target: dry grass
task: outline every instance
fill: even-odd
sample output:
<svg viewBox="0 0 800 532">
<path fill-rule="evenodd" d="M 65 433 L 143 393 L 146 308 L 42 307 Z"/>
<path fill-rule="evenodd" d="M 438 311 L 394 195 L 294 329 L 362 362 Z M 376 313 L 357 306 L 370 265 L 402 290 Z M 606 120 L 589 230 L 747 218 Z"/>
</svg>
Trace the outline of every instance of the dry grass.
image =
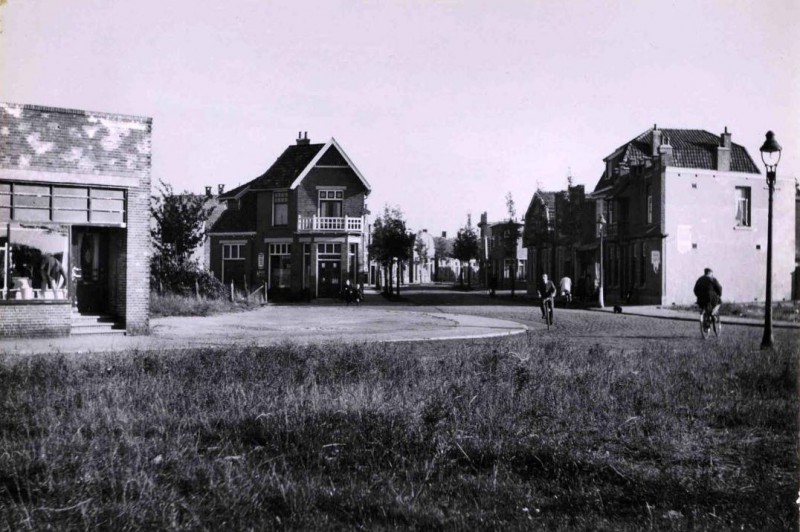
<svg viewBox="0 0 800 532">
<path fill-rule="evenodd" d="M 337 529 L 344 528 L 626 530 L 659 529 L 796 529 L 797 355 L 784 347 L 768 353 L 705 344 L 702 351 L 674 352 L 657 348 L 622 355 L 599 348 L 581 349 L 558 343 L 534 344 L 524 337 L 489 343 L 354 345 L 220 349 L 82 357 L 46 356 L 0 361 L 0 527 L 12 529 L 46 528 Z"/>
<path fill-rule="evenodd" d="M 260 306 L 260 302 L 241 299 L 234 302 L 224 298 L 214 299 L 203 297 L 199 298 L 169 293 L 165 294 L 159 294 L 151 291 L 150 300 L 151 317 L 184 316 L 205 316 L 223 313 L 251 310 Z"/>
</svg>

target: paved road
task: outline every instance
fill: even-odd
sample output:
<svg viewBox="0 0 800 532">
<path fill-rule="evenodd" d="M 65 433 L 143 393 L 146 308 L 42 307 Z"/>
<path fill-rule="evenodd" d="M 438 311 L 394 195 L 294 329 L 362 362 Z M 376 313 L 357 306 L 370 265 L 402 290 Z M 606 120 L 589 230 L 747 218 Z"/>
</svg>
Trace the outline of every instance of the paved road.
<svg viewBox="0 0 800 532">
<path fill-rule="evenodd" d="M 699 321 L 687 321 L 668 318 L 676 314 L 667 310 L 661 317 L 651 317 L 576 309 L 556 308 L 554 326 L 548 331 L 541 315 L 538 305 L 524 294 L 519 294 L 512 300 L 507 294 L 498 298 L 489 298 L 484 291 L 460 292 L 442 287 L 426 286 L 400 290 L 407 310 L 436 310 L 453 314 L 476 315 L 514 321 L 528 326 L 532 337 L 545 339 L 549 338 L 566 339 L 573 343 L 591 345 L 600 344 L 613 348 L 638 350 L 645 346 L 664 345 L 676 348 L 693 346 L 704 341 L 700 335 Z M 759 348 L 764 327 L 723 322 L 723 335 L 705 341 L 727 344 L 744 344 Z M 800 329 L 775 328 L 774 333 L 775 341 L 800 347 Z"/>
<path fill-rule="evenodd" d="M 368 293 L 361 307 L 347 307 L 339 302 L 317 301 L 310 304 L 273 305 L 253 311 L 200 318 L 181 317 L 152 319 L 152 335 L 145 337 L 107 336 L 36 339 L 0 340 L 0 353 L 31 353 L 109 351 L 128 349 L 159 350 L 203 345 L 272 344 L 287 341 L 320 343 L 330 341 L 409 341 L 460 338 L 482 338 L 526 332 L 531 340 L 561 339 L 582 345 L 601 344 L 612 349 L 637 350 L 650 346 L 691 347 L 702 343 L 698 322 L 610 313 L 587 310 L 556 308 L 554 327 L 549 331 L 541 319 L 538 306 L 526 296 L 489 298 L 484 291 L 464 292 L 441 286 L 402 288 L 400 299 L 391 301 L 376 293 Z M 762 328 L 725 323 L 722 338 L 705 340 L 726 344 L 760 345 Z M 797 348 L 800 344 L 800 329 L 775 329 L 776 342 L 786 342 Z"/>
</svg>

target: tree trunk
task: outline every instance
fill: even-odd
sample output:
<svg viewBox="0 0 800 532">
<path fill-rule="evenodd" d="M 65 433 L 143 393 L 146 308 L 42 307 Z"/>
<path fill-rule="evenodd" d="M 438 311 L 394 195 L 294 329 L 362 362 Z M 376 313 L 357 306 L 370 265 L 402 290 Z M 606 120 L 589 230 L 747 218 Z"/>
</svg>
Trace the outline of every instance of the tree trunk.
<svg viewBox="0 0 800 532">
<path fill-rule="evenodd" d="M 396 295 L 400 296 L 400 287 L 403 268 L 402 267 L 402 262 L 398 260 L 398 266 L 397 277 L 396 284 L 397 282 L 396 291 Z"/>
</svg>

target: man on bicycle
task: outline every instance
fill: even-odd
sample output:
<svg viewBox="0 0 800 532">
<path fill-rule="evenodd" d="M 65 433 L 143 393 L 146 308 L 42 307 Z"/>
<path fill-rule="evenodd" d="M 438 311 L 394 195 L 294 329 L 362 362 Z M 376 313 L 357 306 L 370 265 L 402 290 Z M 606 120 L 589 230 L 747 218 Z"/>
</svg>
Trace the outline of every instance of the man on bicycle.
<svg viewBox="0 0 800 532">
<path fill-rule="evenodd" d="M 537 288 L 541 301 L 542 320 L 546 318 L 548 300 L 551 306 L 554 304 L 554 299 L 557 293 L 557 289 L 552 281 L 550 281 L 547 274 L 543 274 Z"/>
<path fill-rule="evenodd" d="M 720 283 L 714 276 L 712 268 L 705 268 L 704 273 L 696 282 L 694 289 L 694 293 L 697 298 L 697 303 L 701 310 L 705 310 L 710 314 L 715 314 L 721 303 L 722 288 Z"/>
</svg>

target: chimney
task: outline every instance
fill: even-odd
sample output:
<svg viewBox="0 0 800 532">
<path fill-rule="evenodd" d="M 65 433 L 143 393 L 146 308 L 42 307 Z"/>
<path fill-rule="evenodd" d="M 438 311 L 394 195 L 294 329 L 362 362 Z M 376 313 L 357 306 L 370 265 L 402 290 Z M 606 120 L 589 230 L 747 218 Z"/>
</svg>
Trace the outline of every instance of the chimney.
<svg viewBox="0 0 800 532">
<path fill-rule="evenodd" d="M 658 152 L 661 162 L 662 167 L 671 166 L 673 163 L 673 149 L 669 142 L 669 138 L 665 136 L 663 144 L 658 147 Z"/>
<path fill-rule="evenodd" d="M 731 135 L 728 130 L 726 125 L 724 132 L 720 136 L 720 146 L 717 147 L 717 162 L 716 169 L 720 171 L 730 171 L 731 163 Z"/>
<path fill-rule="evenodd" d="M 296 141 L 297 145 L 307 145 L 311 144 L 307 136 L 307 132 L 305 132 L 302 135 L 300 134 L 304 132 L 298 132 L 298 137 Z"/>
<path fill-rule="evenodd" d="M 422 229 L 422 233 L 427 233 L 427 229 Z"/>
<path fill-rule="evenodd" d="M 447 238 L 447 233 L 446 231 L 442 231 L 441 236 L 443 238 Z"/>
<path fill-rule="evenodd" d="M 212 197 L 212 187 L 210 186 L 205 186 L 205 196 L 208 198 Z"/>
<path fill-rule="evenodd" d="M 223 184 L 218 184 L 218 194 L 223 194 L 225 185 Z"/>
<path fill-rule="evenodd" d="M 652 132 L 652 156 L 656 156 L 660 153 L 659 148 L 662 143 L 662 131 L 658 129 L 657 125 L 654 124 Z"/>
</svg>

